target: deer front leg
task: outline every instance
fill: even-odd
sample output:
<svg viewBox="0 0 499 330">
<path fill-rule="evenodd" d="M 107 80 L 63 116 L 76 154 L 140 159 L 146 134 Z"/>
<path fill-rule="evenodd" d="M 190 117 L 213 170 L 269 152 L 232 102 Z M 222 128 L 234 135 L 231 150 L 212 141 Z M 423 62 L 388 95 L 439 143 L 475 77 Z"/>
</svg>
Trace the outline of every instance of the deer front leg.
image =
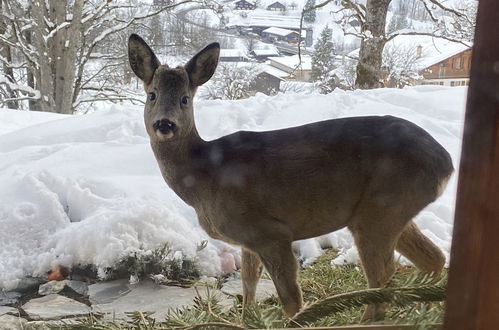
<svg viewBox="0 0 499 330">
<path fill-rule="evenodd" d="M 259 246 L 255 251 L 269 273 L 273 281 L 284 310 L 286 314 L 290 317 L 294 316 L 302 307 L 302 293 L 297 281 L 297 276 L 298 266 L 297 261 L 293 254 L 290 241 L 274 241 L 264 246 Z"/>
<path fill-rule="evenodd" d="M 260 260 L 258 256 L 249 250 L 242 248 L 241 259 L 242 266 L 241 270 L 241 274 L 243 285 L 243 308 L 248 306 L 255 302 L 256 298 L 256 288 L 263 268 Z"/>
</svg>

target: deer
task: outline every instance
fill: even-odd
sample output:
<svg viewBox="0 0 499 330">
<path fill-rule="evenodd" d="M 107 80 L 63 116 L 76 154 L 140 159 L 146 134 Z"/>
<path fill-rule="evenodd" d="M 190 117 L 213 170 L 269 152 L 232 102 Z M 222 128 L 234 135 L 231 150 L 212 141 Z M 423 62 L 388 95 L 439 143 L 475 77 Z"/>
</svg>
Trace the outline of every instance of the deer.
<svg viewBox="0 0 499 330">
<path fill-rule="evenodd" d="M 142 80 L 147 97 L 144 108 L 144 121 L 151 147 L 165 182 L 181 199 L 195 210 L 200 225 L 209 236 L 241 247 L 241 276 L 243 284 L 243 309 L 254 302 L 257 284 L 264 266 L 273 281 L 284 312 L 289 318 L 299 312 L 303 305 L 302 292 L 297 282 L 298 262 L 292 251 L 293 241 L 316 237 L 347 227 L 354 239 L 369 288 L 381 288 L 387 285 L 395 271 L 394 250 L 398 251 L 423 272 L 439 274 L 444 267 L 445 258 L 441 250 L 420 231 L 412 219 L 424 208 L 442 194 L 454 169 L 450 155 L 429 133 L 412 122 L 392 116 L 370 116 L 332 119 L 294 127 L 262 132 L 240 131 L 209 141 L 203 140 L 199 135 L 194 118 L 193 103 L 196 90 L 213 76 L 218 63 L 220 47 L 216 42 L 208 45 L 191 58 L 185 65 L 172 68 L 160 62 L 148 44 L 136 34 L 129 36 L 128 51 L 130 66 L 138 78 Z M 362 321 L 383 319 L 386 303 L 366 306 Z"/>
</svg>

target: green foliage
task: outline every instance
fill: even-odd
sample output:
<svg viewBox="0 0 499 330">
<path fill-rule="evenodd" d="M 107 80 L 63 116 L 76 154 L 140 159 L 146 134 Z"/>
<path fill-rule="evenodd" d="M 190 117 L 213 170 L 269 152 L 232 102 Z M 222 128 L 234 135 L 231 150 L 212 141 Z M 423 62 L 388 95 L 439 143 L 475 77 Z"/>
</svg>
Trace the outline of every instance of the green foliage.
<svg viewBox="0 0 499 330">
<path fill-rule="evenodd" d="M 399 324 L 415 324 L 417 329 L 426 329 L 430 323 L 442 322 L 444 307 L 442 300 L 445 292 L 446 276 L 437 281 L 430 276 L 423 276 L 411 267 L 399 267 L 389 287 L 385 289 L 366 289 L 366 282 L 361 268 L 355 265 L 331 266 L 330 262 L 336 255 L 335 251 L 329 250 L 317 259 L 315 263 L 300 271 L 299 278 L 306 303 L 305 308 L 291 321 L 283 315 L 278 299 L 270 299 L 254 304 L 243 311 L 240 301 L 234 298 L 231 306 L 223 305 L 216 295 L 211 294 L 208 287 L 205 295 L 198 294 L 193 306 L 169 311 L 165 319 L 156 319 L 148 313 L 130 313 L 127 322 L 105 321 L 92 316 L 82 320 L 80 325 L 69 325 L 63 329 L 126 329 L 141 330 L 164 329 L 267 329 L 304 326 L 321 327 L 359 323 L 365 303 L 387 302 L 391 304 L 386 316 L 387 321 Z"/>
<path fill-rule="evenodd" d="M 137 279 L 149 276 L 156 282 L 162 284 L 181 286 L 190 286 L 195 279 L 199 278 L 199 272 L 197 268 L 195 260 L 183 257 L 181 258 L 175 257 L 173 252 L 166 244 L 162 247 L 151 251 L 138 251 L 120 260 L 114 268 L 109 271 L 109 278 L 120 278 L 132 276 Z M 198 252 L 206 246 L 206 245 L 203 241 L 198 248 Z"/>
<path fill-rule="evenodd" d="M 304 21 L 308 23 L 312 23 L 315 22 L 316 18 L 316 11 L 315 9 L 304 13 L 303 16 Z M 311 7 L 315 6 L 316 2 L 315 0 L 307 0 L 307 1 L 304 8 L 306 10 Z"/>
<path fill-rule="evenodd" d="M 332 72 L 335 68 L 333 61 L 334 59 L 334 46 L 332 40 L 332 30 L 326 25 L 321 34 L 319 39 L 315 45 L 313 54 L 312 55 L 312 66 L 311 79 L 315 82 L 321 93 L 326 94 L 332 91 L 338 84 L 338 78 Z"/>
</svg>

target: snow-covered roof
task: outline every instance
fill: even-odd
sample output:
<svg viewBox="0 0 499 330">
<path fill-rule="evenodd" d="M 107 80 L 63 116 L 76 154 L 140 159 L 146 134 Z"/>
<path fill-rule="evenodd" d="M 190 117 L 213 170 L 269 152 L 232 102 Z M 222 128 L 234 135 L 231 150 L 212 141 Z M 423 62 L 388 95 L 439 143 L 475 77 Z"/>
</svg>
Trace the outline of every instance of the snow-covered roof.
<svg viewBox="0 0 499 330">
<path fill-rule="evenodd" d="M 273 57 L 269 57 L 269 61 L 270 60 L 288 67 L 292 69 L 293 69 L 300 64 L 302 70 L 311 70 L 312 68 L 312 61 L 311 56 L 307 55 L 302 55 L 301 58 L 301 64 L 298 56 L 299 55 L 292 55 L 294 56 Z"/>
<path fill-rule="evenodd" d="M 291 30 L 275 27 L 271 27 L 269 28 L 264 30 L 261 32 L 277 35 L 282 36 L 286 36 L 290 34 L 294 33 L 298 34 L 298 32 Z"/>
<path fill-rule="evenodd" d="M 276 77 L 281 78 L 285 78 L 289 76 L 289 73 L 286 72 L 267 64 L 262 64 L 260 68 L 261 72 L 265 72 Z"/>
<path fill-rule="evenodd" d="M 300 29 L 300 16 L 292 16 L 274 15 L 270 14 L 268 15 L 252 15 L 249 21 L 248 26 L 269 26 L 282 28 L 293 29 Z"/>
<path fill-rule="evenodd" d="M 253 52 L 256 56 L 270 56 L 279 55 L 279 53 L 277 49 L 273 49 L 269 48 L 267 49 L 254 49 Z"/>
<path fill-rule="evenodd" d="M 417 61 L 417 65 L 420 70 L 427 68 L 457 54 L 458 54 L 470 48 L 470 46 L 440 38 L 429 36 L 400 35 L 396 37 L 388 42 L 385 47 L 385 51 L 389 47 L 402 47 L 408 51 L 412 51 L 416 54 L 418 46 L 421 46 L 421 56 Z M 356 49 L 348 54 L 349 57 L 358 58 L 359 54 L 359 49 Z"/>
<path fill-rule="evenodd" d="M 246 53 L 241 49 L 220 49 L 220 57 L 246 57 Z"/>
</svg>

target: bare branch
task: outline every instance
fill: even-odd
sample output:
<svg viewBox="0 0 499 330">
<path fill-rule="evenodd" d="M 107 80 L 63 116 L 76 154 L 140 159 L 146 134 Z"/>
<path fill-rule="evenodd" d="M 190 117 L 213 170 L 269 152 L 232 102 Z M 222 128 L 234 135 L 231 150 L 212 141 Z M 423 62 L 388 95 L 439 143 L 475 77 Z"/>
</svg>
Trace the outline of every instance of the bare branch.
<svg viewBox="0 0 499 330">
<path fill-rule="evenodd" d="M 461 40 L 446 36 L 442 35 L 440 35 L 430 32 L 425 32 L 410 31 L 406 32 L 394 33 L 387 38 L 387 41 L 389 41 L 400 35 L 420 35 L 429 36 L 433 37 L 447 40 L 453 42 L 459 43 L 465 46 L 470 47 L 471 47 L 471 44 L 464 42 Z"/>
</svg>

